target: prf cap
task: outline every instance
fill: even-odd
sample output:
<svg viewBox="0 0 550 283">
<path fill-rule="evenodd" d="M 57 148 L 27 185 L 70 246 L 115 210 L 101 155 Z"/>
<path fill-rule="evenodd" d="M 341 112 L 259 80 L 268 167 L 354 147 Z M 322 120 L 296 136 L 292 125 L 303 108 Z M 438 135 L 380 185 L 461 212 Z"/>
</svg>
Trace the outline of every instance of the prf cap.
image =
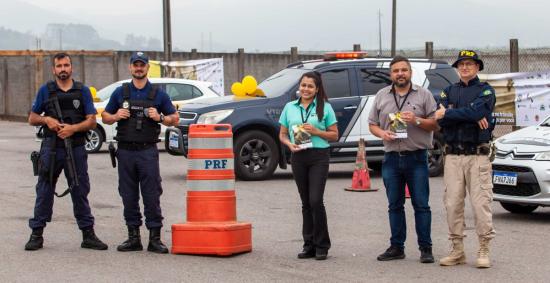
<svg viewBox="0 0 550 283">
<path fill-rule="evenodd" d="M 475 61 L 475 62 L 479 64 L 479 71 L 483 70 L 484 66 L 483 61 L 481 60 L 476 52 L 472 50 L 461 50 L 459 53 L 457 60 L 452 64 L 452 67 L 457 68 L 458 63 L 462 60 L 467 59 L 471 59 Z"/>
<path fill-rule="evenodd" d="M 133 53 L 130 59 L 130 64 L 132 64 L 136 62 L 136 61 L 140 61 L 144 63 L 144 64 L 148 64 L 149 59 L 147 55 L 143 52 L 140 51 Z"/>
</svg>

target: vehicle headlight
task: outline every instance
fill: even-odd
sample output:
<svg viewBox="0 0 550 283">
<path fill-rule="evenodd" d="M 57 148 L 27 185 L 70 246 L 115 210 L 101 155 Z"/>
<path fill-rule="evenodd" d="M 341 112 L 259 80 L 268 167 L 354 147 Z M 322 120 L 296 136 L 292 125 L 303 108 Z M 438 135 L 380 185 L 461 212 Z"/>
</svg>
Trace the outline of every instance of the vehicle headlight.
<svg viewBox="0 0 550 283">
<path fill-rule="evenodd" d="M 535 159 L 539 161 L 550 161 L 550 151 L 546 151 L 546 152 L 539 153 Z"/>
<path fill-rule="evenodd" d="M 199 116 L 197 123 L 198 124 L 216 124 L 228 117 L 235 110 L 233 109 L 227 109 L 225 110 L 221 110 L 205 113 Z"/>
</svg>

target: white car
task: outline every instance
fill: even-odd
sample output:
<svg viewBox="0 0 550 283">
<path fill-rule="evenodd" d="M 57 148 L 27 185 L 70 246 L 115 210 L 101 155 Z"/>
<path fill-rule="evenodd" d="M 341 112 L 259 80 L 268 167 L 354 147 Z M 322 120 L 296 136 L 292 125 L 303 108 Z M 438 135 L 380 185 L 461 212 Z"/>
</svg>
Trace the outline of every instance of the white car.
<svg viewBox="0 0 550 283">
<path fill-rule="evenodd" d="M 513 213 L 530 213 L 540 206 L 550 206 L 550 117 L 547 117 L 543 122 L 538 125 L 524 128 L 505 135 L 495 141 L 497 150 L 495 159 L 492 166 L 493 168 L 494 200 L 500 202 L 503 208 Z"/>
<path fill-rule="evenodd" d="M 177 110 L 186 102 L 193 101 L 206 97 L 217 97 L 221 95 L 217 93 L 211 87 L 212 83 L 210 82 L 183 79 L 169 78 L 149 78 L 150 82 L 166 92 L 170 97 Z M 104 124 L 101 120 L 101 115 L 115 89 L 130 80 L 130 79 L 116 82 L 98 91 L 96 96 L 100 101 L 93 104 L 97 110 L 97 127 L 88 132 L 87 141 L 85 146 L 86 150 L 90 153 L 99 151 L 105 142 L 113 142 L 116 135 L 116 123 L 112 125 Z M 164 140 L 166 126 L 162 125 L 159 139 Z"/>
</svg>

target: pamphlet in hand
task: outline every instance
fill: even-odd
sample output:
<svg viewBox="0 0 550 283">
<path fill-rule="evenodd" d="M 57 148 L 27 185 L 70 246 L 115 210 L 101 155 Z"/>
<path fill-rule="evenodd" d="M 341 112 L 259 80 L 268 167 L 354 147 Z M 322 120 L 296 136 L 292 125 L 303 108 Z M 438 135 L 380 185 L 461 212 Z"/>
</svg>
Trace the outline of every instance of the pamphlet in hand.
<svg viewBox="0 0 550 283">
<path fill-rule="evenodd" d="M 294 125 L 292 126 L 294 138 L 294 144 L 298 145 L 299 147 L 303 149 L 310 148 L 312 147 L 311 134 L 307 132 L 304 128 L 302 123 L 302 125 Z"/>
<path fill-rule="evenodd" d="M 397 138 L 399 138 L 403 139 L 408 137 L 407 132 L 407 123 L 402 120 L 400 111 L 395 113 L 390 113 L 389 116 L 391 122 L 390 125 L 390 131 L 394 132 L 395 133 Z"/>
</svg>

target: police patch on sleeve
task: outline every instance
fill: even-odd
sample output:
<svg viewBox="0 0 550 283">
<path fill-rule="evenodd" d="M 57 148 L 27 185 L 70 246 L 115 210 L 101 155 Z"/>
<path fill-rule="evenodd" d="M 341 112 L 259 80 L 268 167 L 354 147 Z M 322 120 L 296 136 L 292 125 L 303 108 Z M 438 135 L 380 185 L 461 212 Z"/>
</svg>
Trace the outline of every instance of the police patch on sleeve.
<svg viewBox="0 0 550 283">
<path fill-rule="evenodd" d="M 489 89 L 488 89 L 484 91 L 483 91 L 482 95 L 485 96 L 493 94 L 491 93 L 493 92 Z"/>
<path fill-rule="evenodd" d="M 445 92 L 443 90 L 440 94 L 440 98 L 446 98 L 447 96 Z"/>
</svg>

